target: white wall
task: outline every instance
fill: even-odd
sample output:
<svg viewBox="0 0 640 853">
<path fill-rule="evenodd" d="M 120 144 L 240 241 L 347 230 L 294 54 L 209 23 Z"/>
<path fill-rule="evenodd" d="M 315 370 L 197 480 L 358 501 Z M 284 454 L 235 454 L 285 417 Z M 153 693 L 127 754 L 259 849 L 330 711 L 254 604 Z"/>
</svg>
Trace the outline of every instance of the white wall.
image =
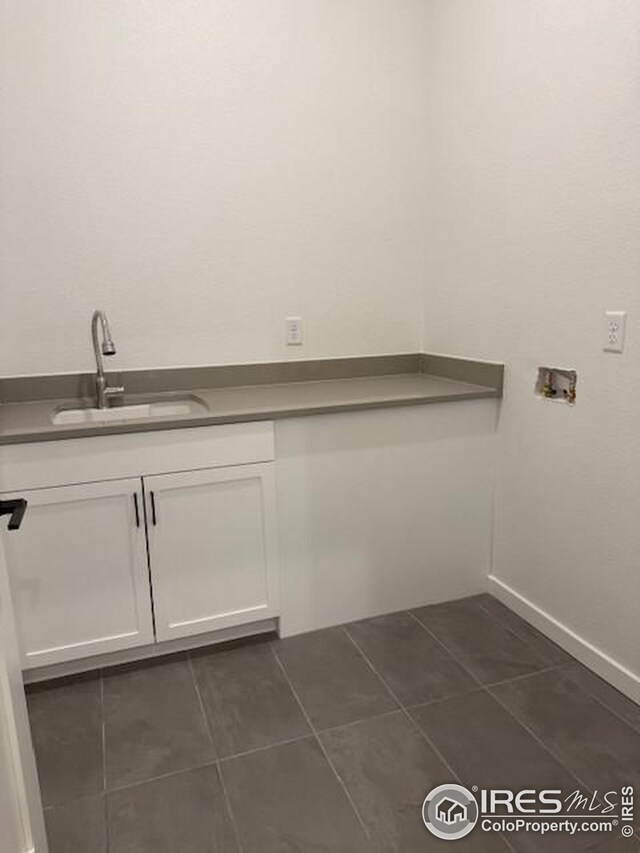
<svg viewBox="0 0 640 853">
<path fill-rule="evenodd" d="M 434 137 L 430 152 L 434 168 L 433 206 L 429 232 L 430 270 L 425 295 L 425 349 L 506 360 L 509 369 L 500 425 L 493 574 L 517 593 L 615 661 L 640 676 L 640 134 L 640 4 L 633 0 L 436 0 L 437 17 L 430 48 Z M 580 375 L 576 408 L 542 402 L 534 397 L 535 369 L 540 364 L 575 367 Z M 627 350 L 621 357 L 601 352 L 601 317 L 606 308 L 629 311 Z"/>
<path fill-rule="evenodd" d="M 92 308 L 103 306 L 111 318 L 119 355 L 109 363 L 113 369 L 417 350 L 422 336 L 418 305 L 424 278 L 425 145 L 427 136 L 424 33 L 429 6 L 420 0 L 191 0 L 128 0 L 124 2 L 73 0 L 0 0 L 1 113 L 0 375 L 92 369 L 88 325 Z M 284 348 L 284 316 L 299 314 L 304 317 L 306 342 L 303 348 Z"/>
</svg>

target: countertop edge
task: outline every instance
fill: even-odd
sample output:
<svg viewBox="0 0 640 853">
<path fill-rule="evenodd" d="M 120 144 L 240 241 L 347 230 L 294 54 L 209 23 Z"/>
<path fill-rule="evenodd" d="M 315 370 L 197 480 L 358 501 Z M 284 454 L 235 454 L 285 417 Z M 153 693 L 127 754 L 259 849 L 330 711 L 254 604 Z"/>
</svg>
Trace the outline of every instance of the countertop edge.
<svg viewBox="0 0 640 853">
<path fill-rule="evenodd" d="M 181 429 L 227 424 L 312 416 L 317 415 L 423 405 L 460 402 L 483 399 L 501 399 L 502 393 L 501 388 L 477 386 L 469 389 L 461 388 L 454 393 L 445 393 L 420 396 L 416 395 L 383 399 L 332 403 L 307 404 L 300 407 L 278 407 L 261 409 L 254 412 L 229 412 L 224 414 L 152 421 L 107 424 L 100 426 L 78 426 L 46 431 L 39 430 L 0 434 L 0 446 L 65 440 L 79 438 Z M 466 383 L 447 377 L 448 382 L 461 386 Z M 445 377 L 432 376 L 437 380 Z"/>
</svg>

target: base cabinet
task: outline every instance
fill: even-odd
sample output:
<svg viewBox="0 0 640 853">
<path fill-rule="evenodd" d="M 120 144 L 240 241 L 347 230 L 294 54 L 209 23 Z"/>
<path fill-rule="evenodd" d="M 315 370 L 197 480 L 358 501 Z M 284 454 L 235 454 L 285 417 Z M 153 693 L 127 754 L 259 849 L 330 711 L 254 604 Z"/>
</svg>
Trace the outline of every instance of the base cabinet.
<svg viewBox="0 0 640 853">
<path fill-rule="evenodd" d="M 21 529 L 6 535 L 5 543 L 24 668 L 37 667 L 151 643 L 154 639 L 140 478 L 40 489 L 20 493 L 28 502 L 28 513 Z"/>
<path fill-rule="evenodd" d="M 144 478 L 149 538 L 149 550 L 157 637 L 159 641 L 183 637 L 263 619 L 277 615 L 278 590 L 277 585 L 275 501 L 273 464 L 254 464 L 147 477 Z"/>
<path fill-rule="evenodd" d="M 279 615 L 273 423 L 263 422 L 153 433 L 89 438 L 29 446 L 0 447 L 0 496 L 27 499 L 27 509 L 21 529 L 6 535 L 7 559 L 25 670 L 218 631 L 267 620 Z"/>
</svg>

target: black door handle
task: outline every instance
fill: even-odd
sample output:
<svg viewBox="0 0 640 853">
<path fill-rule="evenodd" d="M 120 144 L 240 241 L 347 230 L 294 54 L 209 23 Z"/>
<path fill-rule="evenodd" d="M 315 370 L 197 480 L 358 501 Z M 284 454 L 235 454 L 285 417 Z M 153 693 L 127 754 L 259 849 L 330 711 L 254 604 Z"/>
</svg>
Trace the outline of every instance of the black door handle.
<svg viewBox="0 0 640 853">
<path fill-rule="evenodd" d="M 11 515 L 8 524 L 8 529 L 11 531 L 19 529 L 27 507 L 27 501 L 24 499 L 14 499 L 10 500 L 0 500 L 0 516 L 5 515 Z"/>
<path fill-rule="evenodd" d="M 152 490 L 150 493 L 151 502 L 152 516 L 152 521 L 153 527 L 157 525 L 156 507 L 155 500 L 155 495 Z"/>
</svg>

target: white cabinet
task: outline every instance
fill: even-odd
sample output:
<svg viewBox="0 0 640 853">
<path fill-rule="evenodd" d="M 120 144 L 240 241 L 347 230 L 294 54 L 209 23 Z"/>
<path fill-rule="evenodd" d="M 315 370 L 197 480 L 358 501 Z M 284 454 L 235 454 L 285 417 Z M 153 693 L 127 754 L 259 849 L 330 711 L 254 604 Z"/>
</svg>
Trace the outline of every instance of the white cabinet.
<svg viewBox="0 0 640 853">
<path fill-rule="evenodd" d="M 28 445 L 0 446 L 0 491 L 7 497 L 26 497 L 28 506 L 19 535 L 7 534 L 7 559 L 25 670 L 78 659 L 273 619 L 279 615 L 276 540 L 273 423 L 261 422 L 158 432 L 82 438 Z"/>
<path fill-rule="evenodd" d="M 150 560 L 157 635 L 159 641 L 197 634 L 275 616 L 278 612 L 275 504 L 273 463 L 237 466 L 145 477 Z"/>
<path fill-rule="evenodd" d="M 6 534 L 5 545 L 24 665 L 26 669 L 154 642 L 143 513 L 141 479 L 132 479 L 39 489 L 15 494 L 28 500 L 28 507 L 20 532 Z M 138 525 L 136 517 L 136 498 L 138 502 Z"/>
</svg>

